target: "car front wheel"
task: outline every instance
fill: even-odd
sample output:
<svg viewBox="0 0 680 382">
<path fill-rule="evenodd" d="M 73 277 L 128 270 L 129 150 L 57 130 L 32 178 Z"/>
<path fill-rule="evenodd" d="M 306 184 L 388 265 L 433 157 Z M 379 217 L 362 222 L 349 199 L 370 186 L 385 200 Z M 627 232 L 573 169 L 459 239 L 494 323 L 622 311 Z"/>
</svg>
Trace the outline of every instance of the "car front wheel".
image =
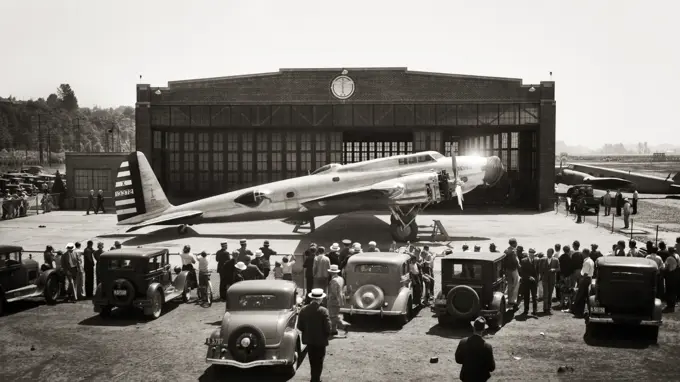
<svg viewBox="0 0 680 382">
<path fill-rule="evenodd" d="M 151 300 L 151 311 L 150 318 L 155 319 L 159 318 L 161 316 L 162 312 L 163 302 L 163 298 L 160 290 L 156 289 L 153 294 Z"/>
<path fill-rule="evenodd" d="M 60 293 L 60 288 L 59 281 L 56 275 L 51 275 L 46 281 L 45 287 L 43 292 L 45 299 L 48 304 L 54 304 L 56 303 Z"/>
</svg>

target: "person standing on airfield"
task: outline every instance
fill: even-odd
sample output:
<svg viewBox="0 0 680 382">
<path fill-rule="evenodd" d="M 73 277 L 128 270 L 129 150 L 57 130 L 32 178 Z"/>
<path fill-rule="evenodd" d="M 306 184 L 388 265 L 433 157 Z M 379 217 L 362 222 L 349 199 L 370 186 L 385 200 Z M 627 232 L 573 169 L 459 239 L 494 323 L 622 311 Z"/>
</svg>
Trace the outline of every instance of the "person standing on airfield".
<svg viewBox="0 0 680 382">
<path fill-rule="evenodd" d="M 228 243 L 225 241 L 221 243 L 221 248 L 215 253 L 217 264 L 217 271 L 219 275 L 219 296 L 220 300 L 226 300 L 226 291 L 229 285 L 227 282 L 230 277 L 227 273 L 226 264 L 230 259 L 231 255 L 228 250 Z M 233 273 L 234 271 L 232 266 L 231 272 L 233 277 Z"/>
<path fill-rule="evenodd" d="M 327 347 L 329 343 L 328 339 L 331 334 L 331 322 L 329 312 L 325 307 L 321 306 L 321 302 L 327 296 L 322 289 L 314 289 L 307 295 L 311 302 L 302 308 L 298 317 L 297 328 L 301 331 L 303 343 L 307 345 L 307 350 L 311 373 L 311 382 L 321 382 L 321 376 Z"/>
</svg>

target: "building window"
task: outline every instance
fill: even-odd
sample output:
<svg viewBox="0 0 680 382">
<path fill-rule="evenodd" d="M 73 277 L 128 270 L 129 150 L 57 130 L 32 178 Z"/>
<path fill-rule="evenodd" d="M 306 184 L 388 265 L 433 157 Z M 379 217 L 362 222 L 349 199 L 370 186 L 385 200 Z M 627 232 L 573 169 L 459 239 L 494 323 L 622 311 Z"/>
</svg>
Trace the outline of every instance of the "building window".
<svg viewBox="0 0 680 382">
<path fill-rule="evenodd" d="M 338 132 L 328 132 L 329 137 L 330 147 L 330 163 L 342 163 L 343 152 L 343 148 L 342 133 Z"/>
<path fill-rule="evenodd" d="M 247 152 L 252 152 L 253 150 L 253 134 L 249 132 L 245 132 L 241 134 L 242 140 L 242 151 Z"/>
<path fill-rule="evenodd" d="M 498 134 L 494 134 L 493 137 L 493 148 L 495 149 L 499 149 L 499 141 L 500 135 Z"/>
<path fill-rule="evenodd" d="M 530 105 L 520 105 L 520 124 L 524 125 L 527 124 L 535 124 L 539 123 L 539 109 L 538 105 L 534 105 L 528 104 Z"/>
<path fill-rule="evenodd" d="M 269 147 L 268 136 L 266 133 L 259 133 L 256 135 L 257 139 L 257 151 L 260 152 L 265 152 L 269 151 Z"/>
<path fill-rule="evenodd" d="M 246 132 L 241 135 L 242 139 L 242 169 L 245 175 L 246 171 L 251 174 L 250 180 L 244 183 L 252 182 L 253 160 L 253 134 L 249 132 Z"/>
<path fill-rule="evenodd" d="M 238 172 L 239 170 L 239 166 L 238 153 L 234 153 L 230 152 L 227 155 L 227 170 L 230 172 Z"/>
<path fill-rule="evenodd" d="M 181 161 L 180 146 L 180 139 L 179 133 L 171 132 L 167 133 L 168 143 L 169 156 L 170 184 L 170 188 L 176 190 L 180 188 L 180 173 L 181 169 L 180 165 Z"/>
<path fill-rule="evenodd" d="M 511 135 L 511 141 L 510 148 L 515 149 L 519 148 L 518 147 L 519 137 L 519 133 L 517 132 L 512 132 Z"/>
<path fill-rule="evenodd" d="M 258 182 L 264 183 L 268 182 L 269 164 L 269 147 L 268 134 L 264 133 L 258 133 L 257 136 L 257 178 Z"/>
<path fill-rule="evenodd" d="M 230 152 L 237 152 L 238 150 L 238 134 L 236 133 L 228 133 L 227 136 L 227 150 Z"/>
<path fill-rule="evenodd" d="M 280 174 L 282 170 L 282 137 L 280 133 L 271 133 L 271 160 L 272 180 L 281 180 L 280 176 L 275 176 L 275 174 Z"/>
<path fill-rule="evenodd" d="M 297 133 L 292 132 L 288 132 L 286 135 L 286 151 L 289 152 L 296 152 L 297 150 L 297 137 L 298 139 Z"/>
<path fill-rule="evenodd" d="M 227 175 L 227 188 L 228 190 L 232 190 L 239 186 L 239 176 L 238 172 L 228 172 Z"/>
<path fill-rule="evenodd" d="M 518 150 L 514 149 L 512 150 L 510 150 L 510 170 L 512 170 L 514 171 L 518 170 Z"/>
<path fill-rule="evenodd" d="M 311 144 L 311 134 L 307 133 L 302 133 L 300 136 L 300 150 L 303 151 L 311 151 L 312 149 Z"/>
<path fill-rule="evenodd" d="M 508 147 L 508 133 L 502 133 L 501 136 L 502 139 L 501 140 L 502 145 L 501 148 L 503 149 L 507 149 Z"/>
<path fill-rule="evenodd" d="M 433 131 L 431 132 L 430 133 L 430 150 L 434 150 L 435 151 L 440 152 L 441 149 L 442 133 L 438 131 Z"/>
<path fill-rule="evenodd" d="M 301 172 L 306 173 L 312 170 L 311 156 L 311 152 L 301 152 L 300 155 L 300 168 Z"/>
<path fill-rule="evenodd" d="M 183 186 L 185 190 L 194 190 L 196 181 L 195 170 L 195 156 L 196 152 L 195 147 L 195 133 L 183 133 L 184 142 L 183 165 Z"/>
<path fill-rule="evenodd" d="M 499 121 L 500 125 L 518 125 L 519 108 L 517 104 L 504 104 L 500 106 L 500 112 Z"/>
<path fill-rule="evenodd" d="M 425 151 L 427 146 L 428 146 L 428 137 L 427 132 L 423 131 L 418 131 L 414 133 L 415 150 L 418 152 L 423 151 Z"/>
<path fill-rule="evenodd" d="M 500 158 L 503 164 L 507 169 L 508 167 L 508 151 L 506 150 L 501 150 L 501 156 Z"/>
<path fill-rule="evenodd" d="M 216 187 L 221 187 L 223 183 L 224 175 L 224 141 L 223 143 L 224 134 L 220 133 L 213 133 L 213 170 L 212 175 L 213 185 Z"/>
<path fill-rule="evenodd" d="M 537 164 L 537 154 L 536 152 L 532 152 L 531 155 L 531 162 L 532 160 L 531 169 L 531 180 L 536 180 Z"/>
<path fill-rule="evenodd" d="M 210 148 L 211 144 L 210 139 L 210 133 L 198 133 L 198 146 L 199 184 L 199 189 L 203 191 L 209 190 L 210 186 Z"/>
<path fill-rule="evenodd" d="M 160 131 L 153 131 L 153 148 L 156 149 L 162 149 L 162 132 Z"/>
<path fill-rule="evenodd" d="M 75 194 L 78 196 L 82 196 L 89 195 L 89 191 L 92 190 L 96 193 L 101 189 L 105 195 L 110 193 L 112 189 L 111 179 L 110 178 L 111 172 L 107 169 L 74 169 L 75 187 Z"/>
<path fill-rule="evenodd" d="M 296 174 L 297 172 L 297 163 L 296 159 L 297 157 L 297 153 L 295 152 L 287 152 L 286 155 L 286 168 L 287 172 Z"/>
</svg>

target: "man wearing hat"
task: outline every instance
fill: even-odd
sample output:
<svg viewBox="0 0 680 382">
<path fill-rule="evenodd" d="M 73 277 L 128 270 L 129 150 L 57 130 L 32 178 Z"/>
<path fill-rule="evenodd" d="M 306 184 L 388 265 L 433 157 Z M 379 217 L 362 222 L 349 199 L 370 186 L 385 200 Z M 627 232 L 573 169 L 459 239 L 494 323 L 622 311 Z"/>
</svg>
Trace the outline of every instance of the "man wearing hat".
<svg viewBox="0 0 680 382">
<path fill-rule="evenodd" d="M 479 245 L 475 245 L 474 248 L 474 252 L 481 252 L 481 247 Z"/>
<path fill-rule="evenodd" d="M 72 302 L 77 302 L 77 295 L 75 281 L 77 274 L 78 267 L 76 254 L 74 252 L 74 243 L 68 243 L 66 247 L 66 251 L 61 259 L 62 265 L 62 269 L 64 270 L 66 281 L 68 284 L 68 290 L 71 295 L 70 300 Z"/>
<path fill-rule="evenodd" d="M 314 282 L 314 271 L 313 273 L 314 262 L 317 252 L 317 247 L 315 243 L 311 243 L 308 249 L 304 253 L 303 267 L 304 271 L 305 279 L 305 290 L 310 292 L 313 288 Z"/>
<path fill-rule="evenodd" d="M 97 243 L 97 248 L 93 253 L 93 257 L 96 262 L 95 265 L 95 285 L 97 285 L 101 282 L 102 278 L 102 272 L 103 264 L 100 264 L 100 257 L 103 253 L 104 243 L 100 241 L 100 242 Z"/>
<path fill-rule="evenodd" d="M 342 242 L 343 248 L 340 250 L 339 255 L 340 268 L 341 270 L 345 267 L 342 265 L 346 263 L 346 259 L 349 257 L 352 252 L 351 244 L 352 244 L 351 240 L 347 239 L 343 239 Z"/>
<path fill-rule="evenodd" d="M 221 248 L 215 253 L 217 264 L 217 271 L 219 275 L 219 298 L 222 300 L 226 300 L 226 291 L 228 287 L 233 281 L 234 266 L 234 262 L 231 255 L 228 250 L 228 244 L 225 240 L 221 244 Z M 232 259 L 229 269 L 227 269 L 226 263 Z"/>
<path fill-rule="evenodd" d="M 340 270 L 338 266 L 333 263 L 328 270 L 331 278 L 328 287 L 329 292 L 328 295 L 328 302 L 327 304 L 331 322 L 331 330 L 333 335 L 337 335 L 338 331 L 338 327 L 342 328 L 346 337 L 348 330 L 348 324 L 344 321 L 340 311 L 341 306 L 343 305 L 345 300 L 344 289 L 345 284 L 344 280 L 340 275 Z"/>
<path fill-rule="evenodd" d="M 243 273 L 247 268 L 247 267 L 244 262 L 239 262 L 234 265 L 235 273 L 234 271 L 233 282 L 234 283 L 245 280 Z M 231 256 L 235 259 L 238 254 L 236 253 Z M 226 297 L 225 300 L 226 302 Z"/>
<path fill-rule="evenodd" d="M 513 307 L 514 310 L 517 310 L 519 286 L 519 262 L 516 251 L 517 243 L 516 238 L 511 238 L 509 241 L 509 246 L 504 252 L 506 256 L 503 262 L 504 273 L 505 273 L 507 280 L 508 300 L 508 304 Z"/>
<path fill-rule="evenodd" d="M 522 289 L 521 293 L 524 301 L 524 314 L 528 316 L 530 298 L 531 296 L 532 308 L 532 314 L 537 315 L 537 291 L 538 269 L 535 259 L 535 250 L 530 248 L 528 256 L 521 260 L 520 265 L 520 288 Z"/>
<path fill-rule="evenodd" d="M 94 268 L 95 264 L 94 259 L 94 250 L 93 245 L 95 244 L 91 240 L 87 242 L 87 247 L 83 250 L 83 254 L 85 277 L 85 296 L 88 298 L 92 298 L 94 289 Z"/>
<path fill-rule="evenodd" d="M 119 242 L 121 241 L 115 241 L 114 244 L 114 248 L 117 249 L 121 249 L 122 247 L 121 243 Z"/>
<path fill-rule="evenodd" d="M 551 315 L 553 290 L 555 289 L 556 283 L 556 277 L 559 271 L 559 263 L 558 259 L 554 257 L 554 248 L 548 248 L 546 257 L 539 261 L 539 281 L 542 285 L 543 296 L 543 312 Z"/>
<path fill-rule="evenodd" d="M 498 252 L 497 248 L 495 244 L 496 243 L 491 243 L 489 246 L 489 251 L 493 253 L 494 253 Z"/>
<path fill-rule="evenodd" d="M 260 251 L 264 254 L 260 260 L 265 279 L 267 279 L 269 274 L 271 270 L 271 261 L 270 259 L 272 255 L 276 255 L 278 253 L 271 249 L 269 240 L 265 240 L 263 243 L 263 247 L 260 248 Z"/>
<path fill-rule="evenodd" d="M 239 255 L 237 259 L 238 262 L 242 262 L 246 263 L 246 257 L 248 256 L 252 259 L 254 256 L 252 252 L 248 249 L 247 248 L 247 241 L 246 239 L 242 239 L 238 242 L 240 243 L 240 248 L 238 249 Z"/>
<path fill-rule="evenodd" d="M 330 251 L 327 256 L 329 258 L 331 265 L 340 265 L 340 259 L 339 254 L 340 248 L 338 244 L 339 243 L 333 243 L 329 250 Z"/>
<path fill-rule="evenodd" d="M 377 248 L 377 243 L 374 241 L 370 241 L 368 244 L 368 249 L 367 247 L 366 252 L 380 252 L 379 248 Z"/>
<path fill-rule="evenodd" d="M 320 304 L 326 295 L 322 289 L 312 289 L 308 296 L 310 303 L 302 308 L 298 317 L 297 329 L 302 332 L 302 342 L 307 345 L 307 351 L 310 365 L 311 379 L 312 382 L 320 382 L 326 350 L 329 343 L 328 339 L 331 334 L 331 322 L 328 310 Z"/>
<path fill-rule="evenodd" d="M 629 228 L 629 221 L 631 213 L 631 206 L 630 202 L 628 198 L 624 198 L 623 201 L 623 212 L 624 228 Z"/>
<path fill-rule="evenodd" d="M 462 365 L 459 377 L 461 381 L 476 381 L 474 382 L 486 381 L 491 378 L 491 374 L 495 369 L 495 363 L 492 346 L 486 342 L 482 337 L 486 324 L 484 317 L 479 317 L 474 321 L 473 326 L 474 331 L 472 335 L 460 341 L 456 350 L 455 359 L 458 364 Z"/>
</svg>

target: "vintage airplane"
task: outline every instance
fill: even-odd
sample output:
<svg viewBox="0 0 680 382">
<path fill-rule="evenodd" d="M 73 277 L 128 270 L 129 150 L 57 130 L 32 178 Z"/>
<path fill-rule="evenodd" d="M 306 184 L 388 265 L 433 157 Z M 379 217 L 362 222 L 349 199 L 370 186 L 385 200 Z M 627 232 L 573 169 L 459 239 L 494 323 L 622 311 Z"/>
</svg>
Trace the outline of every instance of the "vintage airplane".
<svg viewBox="0 0 680 382">
<path fill-rule="evenodd" d="M 280 219 L 289 224 L 303 224 L 308 222 L 314 231 L 314 217 L 339 214 L 365 209 L 372 210 L 383 207 L 392 211 L 390 230 L 396 242 L 416 241 L 418 229 L 415 217 L 429 205 L 457 197 L 462 210 L 463 194 L 481 186 L 490 187 L 498 183 L 506 171 L 499 157 L 459 156 L 447 157 L 435 151 L 417 153 L 380 158 L 351 164 L 328 164 L 307 175 L 243 189 L 175 206 L 169 202 L 144 154 L 140 152 L 132 152 L 120 166 L 115 189 L 115 204 L 119 225 L 133 225 L 127 233 L 146 226 L 179 224 L 178 233 L 185 234 L 187 225 L 204 223 L 235 222 Z"/>
<path fill-rule="evenodd" d="M 584 184 L 590 184 L 595 188 L 603 190 L 619 190 L 632 192 L 636 189 L 639 193 L 650 194 L 676 194 L 680 193 L 680 172 L 672 178 L 670 173 L 664 180 L 664 178 L 627 171 L 610 169 L 596 166 L 581 164 L 571 164 L 567 167 L 562 167 L 562 163 L 559 168 L 556 168 L 556 183 L 560 183 L 569 185 Z"/>
</svg>

